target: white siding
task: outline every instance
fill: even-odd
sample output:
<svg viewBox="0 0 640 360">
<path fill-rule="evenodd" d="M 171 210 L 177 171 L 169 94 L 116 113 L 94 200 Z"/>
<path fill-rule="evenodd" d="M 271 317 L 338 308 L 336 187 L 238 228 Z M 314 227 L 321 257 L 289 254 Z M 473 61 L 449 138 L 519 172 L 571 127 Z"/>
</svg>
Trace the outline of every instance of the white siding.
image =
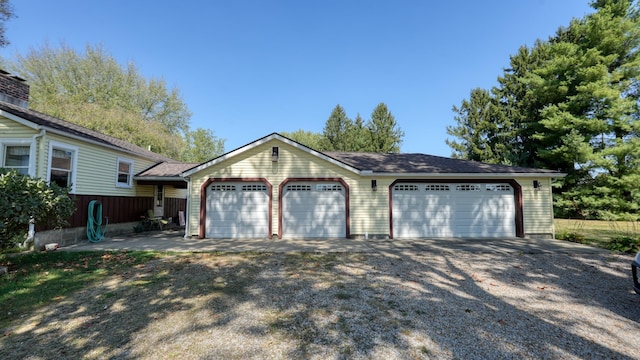
<svg viewBox="0 0 640 360">
<path fill-rule="evenodd" d="M 125 153 L 57 135 L 48 133 L 42 140 L 40 161 L 42 165 L 38 176 L 46 178 L 47 166 L 49 154 L 49 142 L 53 141 L 73 146 L 78 148 L 77 157 L 76 194 L 115 196 L 137 196 L 136 184 L 131 188 L 122 188 L 116 187 L 117 157 L 125 157 L 134 161 L 134 174 L 139 172 L 151 166 L 154 162 Z"/>
<path fill-rule="evenodd" d="M 533 186 L 533 179 L 528 178 L 524 179 L 516 179 L 522 188 L 523 204 L 523 215 L 525 236 L 539 236 L 550 237 L 554 235 L 553 206 L 551 183 L 551 179 L 547 178 L 535 178 L 540 182 L 540 187 L 537 191 Z"/>
</svg>

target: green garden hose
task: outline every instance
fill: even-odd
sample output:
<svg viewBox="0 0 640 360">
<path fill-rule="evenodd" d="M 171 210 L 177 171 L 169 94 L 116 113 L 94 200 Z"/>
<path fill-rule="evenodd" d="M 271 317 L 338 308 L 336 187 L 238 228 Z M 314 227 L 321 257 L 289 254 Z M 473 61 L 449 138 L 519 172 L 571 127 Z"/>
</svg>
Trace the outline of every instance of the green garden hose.
<svg viewBox="0 0 640 360">
<path fill-rule="evenodd" d="M 96 200 L 91 200 L 88 206 L 87 236 L 90 242 L 94 242 L 93 243 L 101 241 L 104 237 L 108 223 L 108 218 L 105 218 L 106 222 L 104 226 L 102 224 L 102 203 Z"/>
</svg>

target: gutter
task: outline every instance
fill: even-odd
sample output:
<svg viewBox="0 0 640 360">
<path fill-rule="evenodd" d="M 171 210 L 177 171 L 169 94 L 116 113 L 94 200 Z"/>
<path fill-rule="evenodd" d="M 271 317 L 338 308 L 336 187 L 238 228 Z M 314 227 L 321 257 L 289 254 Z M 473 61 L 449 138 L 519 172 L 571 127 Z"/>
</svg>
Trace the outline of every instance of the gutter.
<svg viewBox="0 0 640 360">
<path fill-rule="evenodd" d="M 111 149 L 126 153 L 137 157 L 141 157 L 156 162 L 163 162 L 171 159 L 165 159 L 165 160 L 154 158 L 134 152 L 130 150 L 113 145 L 107 144 L 84 137 L 68 133 L 68 132 L 58 130 L 43 126 L 41 128 L 45 128 L 51 133 L 73 139 Z"/>
<path fill-rule="evenodd" d="M 391 177 L 399 179 L 406 178 L 425 177 L 425 176 L 437 178 L 467 178 L 471 177 L 494 178 L 503 178 L 526 177 L 537 178 L 542 177 L 551 178 L 568 176 L 564 173 L 543 173 L 536 172 L 528 173 L 426 173 L 428 172 L 420 173 L 377 173 L 370 170 L 364 170 L 359 172 L 359 175 L 364 176 Z"/>
<path fill-rule="evenodd" d="M 191 181 L 190 177 L 183 177 L 183 181 L 187 182 L 187 198 L 185 212 L 185 230 L 184 239 L 186 239 L 190 238 L 190 223 L 189 219 L 191 194 Z"/>
</svg>

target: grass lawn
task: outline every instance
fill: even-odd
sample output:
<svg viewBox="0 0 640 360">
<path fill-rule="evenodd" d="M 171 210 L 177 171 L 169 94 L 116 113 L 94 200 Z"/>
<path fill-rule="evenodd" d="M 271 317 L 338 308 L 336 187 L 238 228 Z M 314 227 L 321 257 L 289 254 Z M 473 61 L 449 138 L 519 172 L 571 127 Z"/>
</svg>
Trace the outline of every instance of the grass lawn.
<svg viewBox="0 0 640 360">
<path fill-rule="evenodd" d="M 593 246 L 605 248 L 609 248 L 612 240 L 621 237 L 628 237 L 635 238 L 637 245 L 640 238 L 640 222 L 611 221 L 589 220 L 555 219 L 556 238 L 578 242 Z"/>
<path fill-rule="evenodd" d="M 31 311 L 40 306 L 61 300 L 67 295 L 115 274 L 135 270 L 135 267 L 149 260 L 160 257 L 160 253 L 138 251 L 134 252 L 57 252 L 34 252 L 19 254 L 0 254 L 0 266 L 8 267 L 8 274 L 0 276 L 0 303 L 2 307 L 0 314 L 0 328 L 6 326 L 8 321 Z"/>
</svg>

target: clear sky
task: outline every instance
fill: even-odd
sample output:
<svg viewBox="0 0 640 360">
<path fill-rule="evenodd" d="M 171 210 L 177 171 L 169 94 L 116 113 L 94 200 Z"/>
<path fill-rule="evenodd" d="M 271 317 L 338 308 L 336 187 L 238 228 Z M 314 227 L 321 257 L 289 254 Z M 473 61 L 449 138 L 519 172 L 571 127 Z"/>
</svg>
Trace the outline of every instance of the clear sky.
<svg viewBox="0 0 640 360">
<path fill-rule="evenodd" d="M 450 156 L 452 151 L 445 143 L 447 126 L 454 124 L 452 106 L 457 105 L 476 87 L 491 88 L 521 44 L 531 46 L 536 39 L 547 39 L 561 26 L 592 11 L 587 0 L 398 0 L 394 1 L 356 0 L 209 0 L 11 0 L 17 17 L 7 23 L 7 36 L 11 44 L 0 52 L 5 58 L 40 47 L 47 42 L 54 47 L 64 43 L 83 53 L 87 44 L 101 45 L 121 63 L 134 62 L 145 77 L 164 78 L 169 86 L 178 88 L 193 115 L 190 126 L 212 129 L 217 136 L 226 140 L 227 152 L 273 132 L 304 130 L 320 132 L 334 107 L 339 103 L 352 119 L 359 113 L 366 122 L 377 104 L 385 102 L 405 134 L 401 151 Z"/>
</svg>

